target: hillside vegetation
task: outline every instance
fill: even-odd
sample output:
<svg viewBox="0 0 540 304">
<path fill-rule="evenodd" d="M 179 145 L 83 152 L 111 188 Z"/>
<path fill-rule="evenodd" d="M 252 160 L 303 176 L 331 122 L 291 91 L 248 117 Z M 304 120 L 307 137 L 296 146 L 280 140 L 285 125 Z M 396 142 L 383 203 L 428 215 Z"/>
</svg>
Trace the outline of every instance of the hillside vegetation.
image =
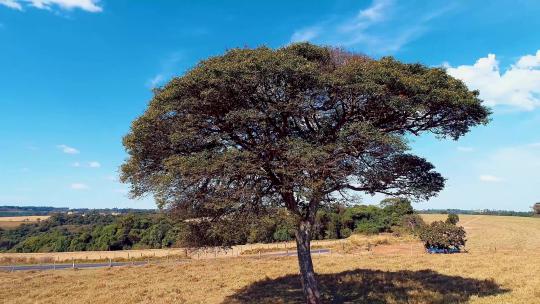
<svg viewBox="0 0 540 304">
<path fill-rule="evenodd" d="M 376 303 L 490 303 L 535 303 L 540 296 L 540 263 L 535 262 L 540 259 L 540 220 L 535 218 L 480 216 L 460 215 L 460 223 L 468 232 L 467 253 L 448 255 L 430 255 L 423 252 L 420 245 L 395 251 L 399 246 L 390 244 L 375 251 L 354 251 L 347 254 L 337 254 L 316 256 L 314 261 L 321 283 L 325 302 Z M 254 298 L 259 303 L 303 303 L 302 292 L 297 275 L 298 265 L 295 257 L 283 258 L 241 258 L 197 260 L 182 264 L 162 264 L 146 266 L 94 270 L 5 273 L 0 276 L 0 298 L 9 299 L 9 303 L 135 303 L 253 303 Z M 447 215 L 424 215 L 425 221 L 444 220 Z"/>
<path fill-rule="evenodd" d="M 266 211 L 261 215 L 239 221 L 235 219 L 212 222 L 201 219 L 179 221 L 160 213 L 144 213 L 121 215 L 101 214 L 96 212 L 69 215 L 64 213 L 54 214 L 46 220 L 21 226 L 14 229 L 0 230 L 0 251 L 25 253 L 38 252 L 95 251 L 108 251 L 132 249 L 154 249 L 178 247 L 229 246 L 250 243 L 270 243 L 294 240 L 295 220 L 285 209 L 277 208 Z M 372 206 L 358 205 L 352 206 L 338 205 L 318 211 L 312 239 L 340 239 L 348 237 L 353 233 L 372 234 L 383 232 L 409 232 L 415 229 L 419 222 L 409 201 L 400 199 L 389 199 L 382 202 L 381 206 Z"/>
</svg>

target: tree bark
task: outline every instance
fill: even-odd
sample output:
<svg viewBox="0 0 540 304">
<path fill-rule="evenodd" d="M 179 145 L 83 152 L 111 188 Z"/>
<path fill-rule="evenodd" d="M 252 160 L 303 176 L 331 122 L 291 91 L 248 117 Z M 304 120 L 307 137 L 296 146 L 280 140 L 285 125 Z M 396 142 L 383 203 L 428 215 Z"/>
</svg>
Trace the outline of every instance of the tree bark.
<svg viewBox="0 0 540 304">
<path fill-rule="evenodd" d="M 310 249 L 310 244 L 312 223 L 308 220 L 302 220 L 296 232 L 296 238 L 298 258 L 301 276 L 301 280 L 304 294 L 306 298 L 306 303 L 311 304 L 318 304 L 322 303 L 321 300 L 318 285 L 313 268 L 313 266 Z"/>
</svg>

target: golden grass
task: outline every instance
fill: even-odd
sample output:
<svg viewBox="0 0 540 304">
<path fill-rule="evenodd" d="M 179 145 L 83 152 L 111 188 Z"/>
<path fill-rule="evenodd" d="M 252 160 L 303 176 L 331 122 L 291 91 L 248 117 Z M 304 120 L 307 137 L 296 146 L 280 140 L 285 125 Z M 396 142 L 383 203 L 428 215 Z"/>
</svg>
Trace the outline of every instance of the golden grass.
<svg viewBox="0 0 540 304">
<path fill-rule="evenodd" d="M 383 251 L 371 250 L 368 254 L 362 251 L 340 254 L 314 256 L 314 262 L 325 301 L 336 303 L 536 303 L 540 297 L 540 246 L 538 238 L 540 231 L 540 219 L 486 216 L 461 216 L 461 224 L 467 228 L 469 241 L 467 247 L 470 253 L 447 255 L 428 255 L 419 250 L 384 251 L 383 247 L 409 247 L 409 243 L 401 243 L 376 246 Z M 268 258 L 238 257 L 240 258 L 195 260 L 183 264 L 173 263 L 156 264 L 140 267 L 122 267 L 110 269 L 4 273 L 0 275 L 0 299 L 6 303 L 253 303 L 302 303 L 302 294 L 297 275 L 298 269 L 296 257 Z M 425 219 L 432 220 L 437 217 L 429 215 Z"/>
<path fill-rule="evenodd" d="M 14 217 L 0 217 L 0 228 L 5 229 L 12 229 L 24 224 L 45 220 L 51 216 L 16 216 Z"/>
<path fill-rule="evenodd" d="M 168 256 L 183 256 L 194 259 L 203 259 L 229 257 L 236 257 L 240 255 L 258 255 L 259 252 L 263 253 L 295 250 L 296 246 L 295 242 L 282 242 L 284 243 L 260 244 L 251 244 L 235 246 L 231 248 L 212 247 L 195 249 L 187 248 L 147 249 L 132 250 L 110 251 L 94 251 L 60 252 L 28 253 L 0 253 L 0 264 L 27 264 L 59 262 L 84 261 L 107 261 L 111 259 L 115 261 L 123 261 L 132 259 L 159 258 L 164 258 Z M 312 247 L 316 249 L 321 248 L 330 248 L 341 241 L 335 240 L 318 240 L 312 242 Z"/>
<path fill-rule="evenodd" d="M 28 264 L 45 263 L 78 261 L 107 261 L 111 259 L 115 261 L 121 261 L 154 258 L 161 258 L 174 256 L 176 257 L 180 256 L 187 257 L 186 249 L 176 248 L 169 249 L 153 249 L 133 250 L 111 251 L 90 251 L 68 252 L 34 253 L 0 253 L 0 264 Z"/>
</svg>

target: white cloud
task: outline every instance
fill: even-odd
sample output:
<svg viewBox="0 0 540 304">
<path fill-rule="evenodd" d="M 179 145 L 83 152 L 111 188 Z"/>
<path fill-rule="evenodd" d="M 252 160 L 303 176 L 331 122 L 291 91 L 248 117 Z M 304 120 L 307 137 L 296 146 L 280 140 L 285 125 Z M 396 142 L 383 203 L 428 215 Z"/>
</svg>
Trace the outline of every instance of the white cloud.
<svg viewBox="0 0 540 304">
<path fill-rule="evenodd" d="M 63 144 L 56 146 L 64 152 L 64 153 L 69 154 L 79 154 L 80 152 L 80 151 L 72 147 L 68 146 L 64 144 Z"/>
<path fill-rule="evenodd" d="M 493 106 L 505 106 L 522 110 L 532 110 L 536 107 L 540 106 L 540 50 L 534 55 L 527 55 L 523 56 L 507 69 L 502 72 L 495 54 L 488 54 L 488 56 L 479 59 L 472 65 L 463 65 L 455 67 L 447 66 L 447 70 L 449 74 L 463 81 L 471 89 L 480 90 L 480 97 L 485 101 L 486 105 Z"/>
<path fill-rule="evenodd" d="M 315 27 L 310 27 L 301 29 L 294 32 L 291 38 L 291 42 L 302 42 L 309 41 L 315 38 L 319 35 L 321 30 L 320 27 L 314 26 Z"/>
<path fill-rule="evenodd" d="M 373 25 L 385 19 L 385 11 L 388 13 L 393 1 L 389 0 L 374 0 L 371 6 L 358 12 L 354 17 L 343 20 L 341 19 L 337 22 L 322 22 L 325 24 L 306 27 L 298 30 L 294 32 L 291 38 L 291 42 L 311 41 L 319 38 L 325 41 L 333 39 L 339 39 L 338 45 L 352 45 L 362 41 L 372 39 L 363 32 Z"/>
<path fill-rule="evenodd" d="M 70 165 L 73 167 L 80 168 L 82 167 L 87 168 L 99 168 L 101 167 L 101 163 L 97 162 L 98 161 L 93 161 L 85 163 L 83 163 L 76 161 L 78 162 L 74 162 Z"/>
<path fill-rule="evenodd" d="M 83 183 L 74 183 L 70 185 L 71 189 L 76 190 L 85 190 L 89 189 L 89 186 Z"/>
<path fill-rule="evenodd" d="M 161 84 L 165 77 L 164 78 L 163 74 L 158 74 L 152 78 L 148 81 L 148 86 L 152 88 L 156 88 L 159 84 Z"/>
<path fill-rule="evenodd" d="M 385 53 L 398 51 L 405 45 L 419 36 L 427 30 L 426 23 L 449 10 L 450 6 L 446 6 L 441 9 L 431 11 L 427 9 L 425 13 L 411 16 L 413 8 L 405 2 L 399 2 L 392 0 L 374 0 L 369 7 L 359 10 L 354 16 L 341 16 L 322 21 L 312 25 L 298 29 L 291 35 L 290 42 L 311 41 L 326 44 L 352 48 L 358 47 L 365 51 L 372 53 Z"/>
<path fill-rule="evenodd" d="M 160 64 L 160 72 L 153 77 L 149 79 L 146 83 L 147 86 L 153 89 L 161 85 L 168 79 L 174 76 L 174 74 L 179 72 L 179 65 L 184 57 L 182 52 L 173 52 L 164 58 Z"/>
<path fill-rule="evenodd" d="M 479 180 L 485 182 L 498 182 L 502 181 L 502 179 L 496 176 L 487 174 L 483 174 L 485 175 L 480 175 Z"/>
<path fill-rule="evenodd" d="M 114 192 L 122 194 L 124 194 L 124 195 L 129 193 L 129 190 L 125 188 L 118 188 L 114 190 Z"/>
<path fill-rule="evenodd" d="M 364 10 L 361 10 L 358 15 L 358 19 L 361 21 L 364 20 L 377 21 L 382 19 L 385 17 L 384 12 L 391 3 L 393 1 L 389 0 L 378 0 L 374 1 L 372 6 Z"/>
<path fill-rule="evenodd" d="M 91 161 L 93 162 L 89 162 L 88 165 L 91 168 L 100 168 L 101 166 L 101 164 L 100 163 L 96 161 Z"/>
<path fill-rule="evenodd" d="M 6 7 L 17 10 L 22 11 L 22 5 L 17 1 L 19 0 L 0 0 L 0 5 L 6 6 Z"/>
<path fill-rule="evenodd" d="M 458 149 L 457 150 L 460 152 L 473 152 L 475 149 L 473 147 L 469 147 L 460 146 L 456 148 Z"/>
<path fill-rule="evenodd" d="M 23 9 L 23 5 L 46 10 L 51 10 L 56 7 L 65 10 L 81 9 L 82 10 L 93 13 L 100 12 L 103 10 L 101 6 L 99 6 L 99 0 L 0 0 L 0 4 L 8 7 L 14 9 L 22 11 Z"/>
</svg>

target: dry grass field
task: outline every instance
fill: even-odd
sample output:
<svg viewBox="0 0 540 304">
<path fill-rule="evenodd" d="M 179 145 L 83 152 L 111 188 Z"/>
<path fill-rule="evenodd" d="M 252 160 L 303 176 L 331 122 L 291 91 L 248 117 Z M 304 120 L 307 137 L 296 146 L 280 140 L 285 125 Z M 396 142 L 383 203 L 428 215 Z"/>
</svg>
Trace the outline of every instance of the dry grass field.
<svg viewBox="0 0 540 304">
<path fill-rule="evenodd" d="M 23 224 L 45 220 L 50 217 L 48 216 L 17 216 L 13 217 L 0 217 L 0 228 L 5 229 L 11 229 L 19 226 Z"/>
<path fill-rule="evenodd" d="M 132 259 L 144 259 L 151 258 L 164 259 L 167 257 L 179 257 L 188 258 L 196 260 L 200 259 L 221 258 L 237 257 L 241 255 L 258 255 L 259 253 L 282 252 L 297 250 L 293 242 L 286 242 L 284 243 L 262 244 L 253 244 L 234 246 L 231 248 L 216 248 L 212 247 L 208 248 L 190 249 L 180 248 L 158 249 L 143 249 L 112 251 L 89 251 L 67 252 L 22 253 L 0 253 L 0 265 L 25 264 L 51 263 L 56 262 L 70 262 L 74 260 L 78 262 L 109 261 L 109 259 L 116 261 L 124 261 Z M 341 246 L 344 241 L 332 240 L 325 240 L 312 242 L 313 249 L 322 248 L 333 248 L 338 252 L 342 247 L 348 250 L 356 248 L 361 245 L 376 244 L 381 242 L 388 243 L 389 237 L 374 236 L 376 237 L 357 237 L 347 241 L 345 247 Z"/>
<path fill-rule="evenodd" d="M 313 257 L 325 301 L 331 303 L 540 303 L 540 219 L 511 217 L 481 216 L 461 216 L 461 223 L 468 232 L 468 253 L 449 255 L 431 255 L 423 253 L 417 244 L 403 242 L 382 244 L 368 251 L 360 246 L 355 250 Z M 193 260 L 187 263 L 166 263 L 135 267 L 123 267 L 108 269 L 2 273 L 0 277 L 0 300 L 5 303 L 279 303 L 302 303 L 302 294 L 297 275 L 298 267 L 295 257 L 273 258 L 239 257 L 198 260 Z M 427 221 L 441 218 L 436 215 L 425 215 Z"/>
</svg>

